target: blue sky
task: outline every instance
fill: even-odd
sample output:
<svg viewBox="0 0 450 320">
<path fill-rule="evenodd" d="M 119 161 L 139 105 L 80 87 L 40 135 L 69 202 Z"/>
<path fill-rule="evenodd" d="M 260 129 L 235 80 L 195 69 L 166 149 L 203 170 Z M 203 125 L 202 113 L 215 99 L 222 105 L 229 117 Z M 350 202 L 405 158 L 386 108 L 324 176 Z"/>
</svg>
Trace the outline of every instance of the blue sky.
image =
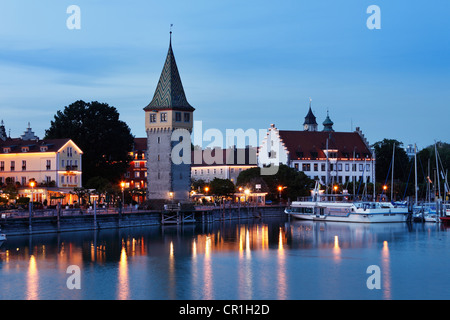
<svg viewBox="0 0 450 320">
<path fill-rule="evenodd" d="M 167 53 L 170 24 L 173 24 L 173 49 L 188 100 L 196 109 L 194 119 L 203 121 L 203 128 L 231 129 L 268 128 L 272 122 L 280 129 L 289 130 L 301 129 L 310 99 L 321 130 L 328 109 L 336 131 L 349 131 L 358 125 L 371 143 L 387 138 L 394 138 L 406 144 L 417 143 L 419 148 L 432 144 L 436 140 L 450 142 L 450 40 L 450 1 L 362 0 L 319 0 L 313 1 L 291 0 L 270 1 L 258 0 L 127 1 L 109 0 L 1 0 L 0 8 L 0 116 L 13 137 L 21 135 L 29 122 L 37 135 L 42 138 L 55 113 L 76 100 L 99 101 L 115 106 L 136 137 L 145 137 L 143 108 L 151 101 Z M 366 12 L 368 5 L 378 5 L 381 10 L 381 30 L 369 30 L 365 24 L 369 16 Z M 69 30 L 66 25 L 68 6 L 75 4 L 81 9 L 81 30 Z"/>
</svg>

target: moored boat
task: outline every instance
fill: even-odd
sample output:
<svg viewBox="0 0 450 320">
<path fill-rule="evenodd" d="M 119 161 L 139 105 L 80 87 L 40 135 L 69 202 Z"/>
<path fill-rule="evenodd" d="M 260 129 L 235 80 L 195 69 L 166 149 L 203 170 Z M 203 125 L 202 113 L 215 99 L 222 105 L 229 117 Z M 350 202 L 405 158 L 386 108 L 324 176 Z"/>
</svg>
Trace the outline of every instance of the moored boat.
<svg viewBox="0 0 450 320">
<path fill-rule="evenodd" d="M 405 222 L 408 217 L 408 212 L 406 208 L 402 207 L 398 207 L 386 202 L 344 202 L 306 201 L 293 202 L 291 206 L 284 211 L 291 216 L 298 219 L 324 221 L 347 222 L 372 223 L 401 222 Z"/>
</svg>

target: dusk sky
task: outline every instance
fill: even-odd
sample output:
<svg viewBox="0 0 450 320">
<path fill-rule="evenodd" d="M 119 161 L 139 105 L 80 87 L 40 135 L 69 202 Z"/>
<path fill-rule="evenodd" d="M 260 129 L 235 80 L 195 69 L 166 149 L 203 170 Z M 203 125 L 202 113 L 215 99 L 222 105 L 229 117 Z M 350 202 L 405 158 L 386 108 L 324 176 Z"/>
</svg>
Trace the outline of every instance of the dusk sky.
<svg viewBox="0 0 450 320">
<path fill-rule="evenodd" d="M 203 129 L 216 128 L 225 133 L 225 129 L 266 129 L 273 123 L 282 130 L 300 130 L 308 110 L 309 97 L 321 131 L 328 110 L 336 131 L 349 131 L 359 126 L 371 144 L 389 137 L 410 144 L 417 143 L 419 149 L 439 141 L 450 142 L 450 1 L 362 0 L 318 0 L 314 1 L 292 0 L 269 1 L 259 0 L 128 1 L 108 0 L 0 0 L 0 117 L 13 138 L 21 135 L 29 123 L 37 135 L 42 139 L 56 112 L 77 100 L 104 102 L 116 107 L 136 137 L 145 137 L 143 109 L 152 99 L 168 50 L 170 25 L 173 24 L 172 46 L 188 101 L 195 108 L 194 119 L 203 121 Z M 377 5 L 381 11 L 381 29 L 370 30 L 365 23 L 371 15 L 365 11 L 371 5 Z M 71 15 L 66 12 L 69 5 L 76 5 L 81 9 L 80 29 L 69 29 L 65 22 Z"/>
</svg>

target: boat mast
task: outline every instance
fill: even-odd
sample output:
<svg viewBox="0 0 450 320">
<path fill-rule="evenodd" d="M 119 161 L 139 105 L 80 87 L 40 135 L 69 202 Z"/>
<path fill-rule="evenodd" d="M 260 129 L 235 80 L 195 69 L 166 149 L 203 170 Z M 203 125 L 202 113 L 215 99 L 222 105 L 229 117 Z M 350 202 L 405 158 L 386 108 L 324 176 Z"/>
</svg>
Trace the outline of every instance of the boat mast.
<svg viewBox="0 0 450 320">
<path fill-rule="evenodd" d="M 416 143 L 414 148 L 415 156 L 415 206 L 417 206 L 418 202 L 418 192 L 417 175 L 417 148 Z"/>
<path fill-rule="evenodd" d="M 441 199 L 441 195 L 440 182 L 440 178 L 439 176 L 440 174 L 438 160 L 437 145 L 435 141 L 435 148 L 436 164 L 437 177 L 438 185 L 438 199 Z"/>
<path fill-rule="evenodd" d="M 428 168 L 427 185 L 427 189 L 426 200 L 429 204 L 431 201 L 431 187 L 430 180 L 431 182 L 430 175 L 430 159 L 428 159 Z"/>
<path fill-rule="evenodd" d="M 391 187 L 391 201 L 395 200 L 393 199 L 394 183 L 394 172 L 395 156 L 395 144 L 394 142 L 393 149 L 393 153 L 392 166 L 392 170 Z"/>
</svg>

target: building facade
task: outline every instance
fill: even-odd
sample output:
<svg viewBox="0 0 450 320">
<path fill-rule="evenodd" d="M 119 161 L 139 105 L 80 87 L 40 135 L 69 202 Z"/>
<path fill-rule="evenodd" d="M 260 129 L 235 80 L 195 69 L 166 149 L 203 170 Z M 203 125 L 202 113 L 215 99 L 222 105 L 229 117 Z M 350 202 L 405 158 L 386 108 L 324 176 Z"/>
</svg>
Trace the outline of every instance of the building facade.
<svg viewBox="0 0 450 320">
<path fill-rule="evenodd" d="M 190 148 L 190 136 L 193 126 L 193 115 L 194 109 L 187 101 L 173 52 L 170 37 L 169 48 L 162 72 L 152 100 L 144 109 L 145 113 L 145 125 L 147 136 L 147 183 L 148 187 L 147 194 L 147 200 L 173 200 L 184 201 L 188 200 L 191 182 L 191 172 L 190 161 L 179 161 L 172 156 L 172 149 L 181 142 Z M 177 153 L 180 157 L 184 156 Z"/>
<path fill-rule="evenodd" d="M 13 184 L 19 187 L 19 196 L 31 197 L 31 192 L 35 200 L 41 202 L 45 200 L 50 204 L 51 197 L 63 199 L 63 202 L 70 203 L 74 200 L 70 193 L 73 189 L 82 187 L 82 151 L 71 139 L 51 139 L 41 140 L 35 136 L 30 127 L 27 130 L 20 138 L 10 138 L 6 136 L 3 124 L 0 127 L 0 186 L 4 186 L 8 184 Z M 36 182 L 36 189 L 32 190 L 29 186 L 32 179 Z"/>
<path fill-rule="evenodd" d="M 201 163 L 192 162 L 191 172 L 192 180 L 202 180 L 206 182 L 210 182 L 216 178 L 223 179 L 227 179 L 236 184 L 237 178 L 242 171 L 255 167 L 257 167 L 257 148 L 251 148 L 239 149 L 233 148 L 225 149 L 217 148 L 212 149 L 196 150 L 192 152 L 193 159 L 202 159 Z M 208 161 L 209 158 L 215 161 Z M 196 153 L 200 153 L 202 155 L 197 155 Z"/>
<path fill-rule="evenodd" d="M 132 159 L 128 168 L 124 176 L 125 188 L 130 190 L 132 199 L 138 203 L 142 203 L 145 199 L 146 189 L 148 188 L 147 181 L 147 138 L 135 138 L 132 152 L 129 153 Z"/>
<path fill-rule="evenodd" d="M 296 131 L 292 130 L 278 130 L 273 123 L 262 142 L 258 152 L 258 162 L 260 167 L 264 166 L 284 164 L 303 172 L 312 179 L 317 180 L 326 185 L 343 184 L 350 182 L 368 182 L 373 183 L 375 179 L 375 156 L 359 127 L 353 132 L 334 132 L 333 123 L 328 114 L 323 124 L 323 131 L 317 131 L 315 118 L 310 107 L 305 121 L 303 130 Z"/>
</svg>

